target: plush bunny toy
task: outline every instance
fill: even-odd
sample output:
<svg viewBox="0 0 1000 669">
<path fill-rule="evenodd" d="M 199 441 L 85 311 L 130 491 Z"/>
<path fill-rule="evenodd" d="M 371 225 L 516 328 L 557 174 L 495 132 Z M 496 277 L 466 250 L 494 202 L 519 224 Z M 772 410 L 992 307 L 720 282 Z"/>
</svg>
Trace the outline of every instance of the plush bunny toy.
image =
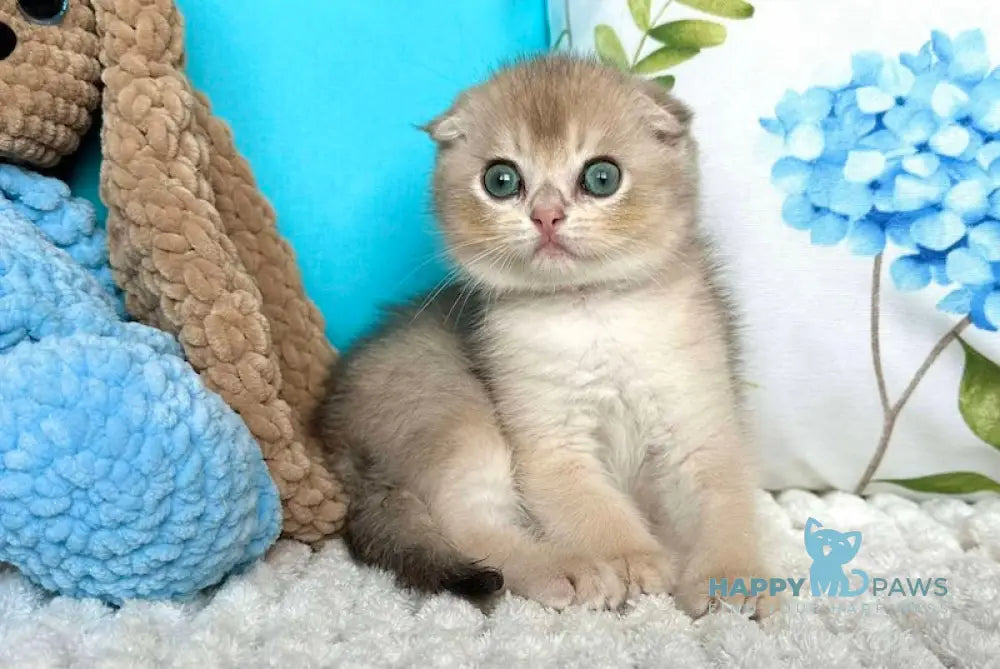
<svg viewBox="0 0 1000 669">
<path fill-rule="evenodd" d="M 67 185 L 29 169 L 50 167 L 76 150 L 99 102 L 99 40 L 94 10 L 88 0 L 0 0 L 0 162 L 0 257 L 0 557 L 43 588 L 66 595 L 94 597 L 116 603 L 132 598 L 180 598 L 192 595 L 258 559 L 279 534 L 282 518 L 280 499 L 253 435 L 238 414 L 193 371 L 175 337 L 153 327 L 123 321 L 122 297 L 111 280 L 106 239 L 89 202 L 71 197 Z"/>
</svg>

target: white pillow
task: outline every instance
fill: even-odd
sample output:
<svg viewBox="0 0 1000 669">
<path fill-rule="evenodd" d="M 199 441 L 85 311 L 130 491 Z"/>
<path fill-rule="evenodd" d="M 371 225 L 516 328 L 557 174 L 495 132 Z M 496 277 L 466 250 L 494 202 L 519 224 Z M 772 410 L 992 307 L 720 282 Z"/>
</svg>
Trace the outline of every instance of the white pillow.
<svg viewBox="0 0 1000 669">
<path fill-rule="evenodd" d="M 909 490 L 961 493 L 1000 489 L 1000 346 L 1000 282 L 1000 176 L 1000 136 L 1000 5 L 979 0 L 840 0 L 836 1 L 756 0 L 754 8 L 739 0 L 640 0 L 550 0 L 551 39 L 576 50 L 592 51 L 597 33 L 604 59 L 635 65 L 648 76 L 676 76 L 675 93 L 696 111 L 695 131 L 702 150 L 704 222 L 728 268 L 726 280 L 743 315 L 747 394 L 763 456 L 764 482 L 768 488 L 856 489 L 876 453 L 886 420 L 875 375 L 871 342 L 873 259 L 883 227 L 889 230 L 880 276 L 880 360 L 890 407 L 895 404 L 936 345 L 962 317 L 937 306 L 968 311 L 972 295 L 974 323 L 960 334 L 972 349 L 968 364 L 961 343 L 949 339 L 897 415 L 874 479 L 906 479 Z M 661 25 L 691 18 L 712 23 L 680 23 L 652 31 L 669 45 L 643 34 L 636 23 Z M 805 98 L 787 97 L 776 122 L 776 106 L 790 90 L 802 93 L 820 85 Z M 864 490 L 902 489 L 895 484 L 873 483 Z M 690 58 L 660 73 L 654 66 Z M 934 47 L 923 48 L 934 31 L 940 31 Z M 793 153 L 802 161 L 778 160 Z M 981 138 L 987 147 L 968 146 Z"/>
</svg>

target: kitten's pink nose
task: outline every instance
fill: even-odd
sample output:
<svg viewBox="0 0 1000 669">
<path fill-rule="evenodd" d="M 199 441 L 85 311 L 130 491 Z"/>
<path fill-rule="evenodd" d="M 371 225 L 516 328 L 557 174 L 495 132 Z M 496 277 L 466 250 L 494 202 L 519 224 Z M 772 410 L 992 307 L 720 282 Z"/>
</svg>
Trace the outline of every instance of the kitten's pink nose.
<svg viewBox="0 0 1000 669">
<path fill-rule="evenodd" d="M 531 215 L 531 219 L 540 232 L 551 234 L 559 224 L 563 222 L 565 218 L 565 212 L 562 206 L 554 205 L 541 205 L 533 208 Z"/>
</svg>

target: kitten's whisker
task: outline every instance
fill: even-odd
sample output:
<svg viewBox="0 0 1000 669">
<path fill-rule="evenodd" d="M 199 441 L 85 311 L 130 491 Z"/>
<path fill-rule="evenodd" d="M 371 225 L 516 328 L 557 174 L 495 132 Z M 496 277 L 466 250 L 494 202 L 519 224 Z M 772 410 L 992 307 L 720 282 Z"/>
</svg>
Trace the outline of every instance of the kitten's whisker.
<svg viewBox="0 0 1000 669">
<path fill-rule="evenodd" d="M 456 269 L 449 272 L 437 283 L 432 291 L 425 299 L 410 321 L 412 323 L 429 307 L 441 292 L 446 289 L 457 276 L 460 271 Z"/>
<path fill-rule="evenodd" d="M 455 321 L 455 326 L 458 327 L 461 322 L 461 315 L 468 300 L 473 291 L 474 285 L 470 282 L 465 282 L 461 290 L 458 297 L 449 312 L 446 318 L 450 317 L 451 311 L 454 307 L 461 299 L 461 304 L 456 315 Z"/>
<path fill-rule="evenodd" d="M 468 288 L 468 294 L 466 294 L 455 320 L 456 325 L 458 324 L 465 304 L 468 300 L 475 288 L 477 281 L 466 272 L 466 278 L 462 285 L 458 296 L 453 303 L 445 317 L 446 322 L 450 319 L 452 312 L 459 301 L 463 299 L 463 295 Z M 502 247 L 498 246 L 484 254 L 480 254 L 476 258 L 480 263 L 484 258 L 488 257 L 497 251 L 503 251 Z"/>
<path fill-rule="evenodd" d="M 462 267 L 457 267 L 448 273 L 437 285 L 424 301 L 419 310 L 415 313 L 410 322 L 414 322 L 434 301 L 462 272 Z M 477 254 L 470 259 L 464 262 L 465 265 L 471 265 L 504 250 L 501 246 L 496 246 L 488 249 Z M 451 309 L 444 319 L 447 321 L 451 313 Z"/>
<path fill-rule="evenodd" d="M 460 324 L 462 314 L 469 300 L 482 283 L 477 279 L 473 278 L 469 280 L 468 285 L 469 289 L 456 317 L 456 325 Z"/>
<path fill-rule="evenodd" d="M 502 240 L 502 235 L 494 235 L 451 245 L 446 248 L 443 248 L 432 253 L 416 266 L 411 269 L 406 275 L 397 282 L 394 291 L 398 289 L 409 280 L 419 271 L 432 262 L 437 261 L 450 262 L 451 258 L 448 251 L 463 249 L 469 247 Z"/>
<path fill-rule="evenodd" d="M 432 262 L 436 261 L 447 260 L 446 252 L 440 251 L 432 254 L 410 270 L 406 275 L 399 280 L 393 290 L 397 290 L 407 282 L 418 272 Z"/>
<path fill-rule="evenodd" d="M 446 314 L 444 320 L 446 324 L 449 320 L 456 306 L 461 299 L 466 289 L 467 285 L 464 281 L 460 284 L 460 288 L 458 296 L 453 301 Z M 456 324 L 458 322 L 456 318 Z"/>
</svg>

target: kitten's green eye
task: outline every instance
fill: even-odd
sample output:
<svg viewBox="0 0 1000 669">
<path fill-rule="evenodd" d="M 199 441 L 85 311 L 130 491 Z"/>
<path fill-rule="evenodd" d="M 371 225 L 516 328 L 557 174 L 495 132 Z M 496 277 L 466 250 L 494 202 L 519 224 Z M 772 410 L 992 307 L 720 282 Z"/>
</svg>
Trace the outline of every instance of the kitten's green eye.
<svg viewBox="0 0 1000 669">
<path fill-rule="evenodd" d="M 521 177 L 517 170 L 512 164 L 504 162 L 496 162 L 489 166 L 484 174 L 483 181 L 484 188 L 492 196 L 498 199 L 505 199 L 515 196 L 520 192 L 521 184 Z"/>
<path fill-rule="evenodd" d="M 618 190 L 621 180 L 620 168 L 613 162 L 606 160 L 598 160 L 586 166 L 582 175 L 582 185 L 587 192 L 598 197 L 608 197 Z"/>
</svg>

